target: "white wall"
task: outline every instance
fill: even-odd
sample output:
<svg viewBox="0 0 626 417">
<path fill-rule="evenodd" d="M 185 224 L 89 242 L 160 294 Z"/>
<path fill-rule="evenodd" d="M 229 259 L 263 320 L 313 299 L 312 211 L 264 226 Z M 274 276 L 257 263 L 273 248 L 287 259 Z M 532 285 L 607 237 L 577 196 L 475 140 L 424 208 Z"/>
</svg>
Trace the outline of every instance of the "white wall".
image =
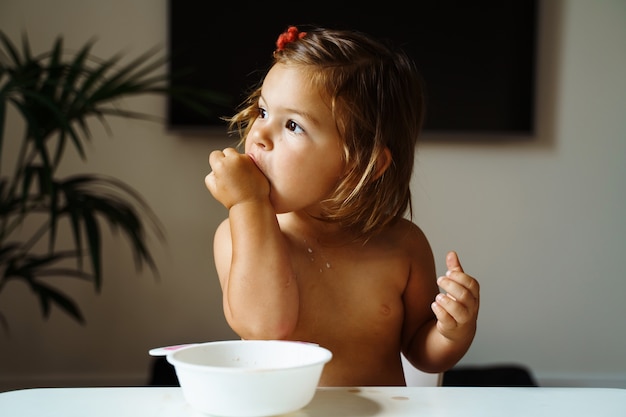
<svg viewBox="0 0 626 417">
<path fill-rule="evenodd" d="M 414 189 L 415 219 L 429 235 L 441 273 L 446 250 L 457 249 L 466 270 L 479 278 L 483 287 L 478 336 L 462 364 L 521 363 L 529 366 L 544 385 L 626 386 L 626 302 L 626 278 L 622 264 L 626 249 L 626 165 L 622 161 L 626 153 L 626 0 L 545 0 L 541 2 L 541 20 L 537 134 L 527 138 L 427 134 L 418 151 Z M 121 240 L 107 239 L 104 288 L 97 296 L 85 282 L 59 281 L 60 287 L 79 299 L 88 323 L 81 327 L 56 309 L 47 321 L 42 319 L 36 299 L 24 286 L 12 285 L 0 294 L 0 310 L 10 324 L 11 334 L 0 334 L 0 390 L 34 386 L 145 384 L 150 363 L 146 350 L 158 345 L 235 338 L 223 319 L 219 288 L 211 255 L 212 233 L 225 213 L 204 188 L 208 152 L 232 143 L 225 135 L 186 135 L 167 132 L 163 125 L 122 120 L 112 122 L 113 138 L 94 124 L 95 136 L 87 165 L 76 158 L 67 165 L 66 172 L 101 172 L 114 175 L 140 190 L 165 224 L 168 240 L 165 247 L 153 242 L 162 276 L 158 283 L 148 273 L 137 274 Z M 3 0 L 0 4 L 0 28 L 17 41 L 23 28 L 28 31 L 34 52 L 48 49 L 57 34 L 64 34 L 67 46 L 77 48 L 96 35 L 95 54 L 105 57 L 124 49 L 132 57 L 155 45 L 166 45 L 166 0 Z M 148 97 L 131 103 L 145 111 L 163 115 L 165 103 L 160 99 Z M 18 129 L 13 124 L 6 136 Z"/>
<path fill-rule="evenodd" d="M 622 301 L 626 291 L 626 274 L 621 264 L 626 254 L 626 166 L 623 161 L 626 152 L 626 1 L 559 1 L 543 0 L 542 4 L 538 104 L 538 132 L 531 141 L 504 144 L 433 141 L 422 146 L 418 154 L 416 182 L 417 220 L 431 238 L 435 252 L 440 254 L 450 247 L 458 249 L 467 269 L 482 280 L 482 307 L 476 341 L 462 362 L 467 364 L 512 361 L 528 364 L 544 384 L 573 385 L 617 385 L 626 387 L 626 304 Z"/>
</svg>

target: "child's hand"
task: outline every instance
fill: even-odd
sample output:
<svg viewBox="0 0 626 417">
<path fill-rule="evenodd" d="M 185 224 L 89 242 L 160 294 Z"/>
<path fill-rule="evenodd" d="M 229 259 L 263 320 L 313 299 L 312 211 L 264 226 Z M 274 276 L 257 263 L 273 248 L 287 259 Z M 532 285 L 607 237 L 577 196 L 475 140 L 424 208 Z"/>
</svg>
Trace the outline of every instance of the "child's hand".
<svg viewBox="0 0 626 417">
<path fill-rule="evenodd" d="M 437 329 L 445 337 L 454 341 L 467 342 L 473 339 L 476 329 L 476 325 L 479 306 L 479 285 L 478 281 L 464 272 L 461 266 L 456 252 L 449 252 L 446 257 L 447 271 L 446 275 L 438 278 L 437 282 L 439 287 L 446 292 L 438 294 L 431 307 L 437 318 Z"/>
<path fill-rule="evenodd" d="M 222 151 L 218 150 L 212 152 L 209 156 L 209 163 L 213 171 L 205 177 L 205 184 L 213 196 L 228 209 L 238 203 L 269 198 L 270 186 L 268 180 L 258 168 L 250 157 L 245 154 L 241 154 L 232 148 L 227 148 Z"/>
</svg>

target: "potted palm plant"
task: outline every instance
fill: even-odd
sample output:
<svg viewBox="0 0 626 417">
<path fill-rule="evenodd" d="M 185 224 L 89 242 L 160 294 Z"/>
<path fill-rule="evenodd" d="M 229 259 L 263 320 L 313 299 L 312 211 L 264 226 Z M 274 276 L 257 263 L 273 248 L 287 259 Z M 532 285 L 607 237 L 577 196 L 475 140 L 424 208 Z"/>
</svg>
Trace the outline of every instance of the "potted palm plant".
<svg viewBox="0 0 626 417">
<path fill-rule="evenodd" d="M 32 55 L 27 36 L 23 36 L 21 49 L 17 47 L 4 33 L 0 31 L 0 293 L 9 283 L 20 280 L 26 283 L 38 300 L 43 316 L 48 317 L 53 304 L 79 322 L 85 322 L 79 304 L 50 283 L 55 277 L 64 276 L 86 280 L 98 291 L 102 282 L 101 237 L 103 224 L 118 231 L 129 241 L 138 267 L 148 266 L 156 273 L 157 269 L 146 242 L 146 231 L 152 229 L 159 235 L 162 231 L 158 219 L 139 193 L 118 179 L 101 175 L 81 174 L 60 178 L 57 173 L 66 151 L 73 147 L 85 161 L 85 143 L 92 138 L 89 128 L 90 119 L 96 119 L 108 128 L 107 117 L 154 119 L 151 115 L 125 110 L 119 104 L 119 99 L 146 94 L 169 95 L 208 115 L 213 107 L 225 101 L 219 94 L 170 87 L 164 69 L 168 59 L 155 49 L 123 64 L 121 54 L 109 59 L 99 59 L 91 53 L 93 42 L 89 42 L 75 53 L 69 54 L 64 49 L 62 37 L 56 38 L 50 51 L 36 55 Z M 22 137 L 5 137 L 6 117 L 8 108 L 13 108 L 24 121 Z M 9 141 L 19 141 L 17 155 L 3 155 L 3 147 Z M 71 248 L 60 249 L 57 240 L 61 233 L 72 235 Z M 0 322 L 8 328 L 0 305 Z M 12 161 L 10 171 L 2 165 L 2 161 Z"/>
</svg>

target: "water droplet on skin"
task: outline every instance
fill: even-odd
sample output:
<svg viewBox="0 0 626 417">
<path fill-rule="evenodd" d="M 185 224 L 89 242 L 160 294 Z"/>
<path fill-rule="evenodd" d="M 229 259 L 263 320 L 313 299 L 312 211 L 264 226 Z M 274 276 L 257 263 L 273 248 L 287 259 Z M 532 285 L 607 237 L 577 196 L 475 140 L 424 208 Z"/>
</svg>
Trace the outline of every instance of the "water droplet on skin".
<svg viewBox="0 0 626 417">
<path fill-rule="evenodd" d="M 326 268 L 331 268 L 331 266 L 329 262 L 326 262 Z"/>
</svg>

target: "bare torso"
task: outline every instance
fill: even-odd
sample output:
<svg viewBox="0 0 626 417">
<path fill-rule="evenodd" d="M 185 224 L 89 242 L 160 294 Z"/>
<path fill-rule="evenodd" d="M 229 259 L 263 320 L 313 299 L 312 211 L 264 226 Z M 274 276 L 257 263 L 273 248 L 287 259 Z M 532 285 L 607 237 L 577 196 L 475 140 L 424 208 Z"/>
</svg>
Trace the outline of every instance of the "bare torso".
<svg viewBox="0 0 626 417">
<path fill-rule="evenodd" d="M 404 221 L 366 243 L 339 244 L 325 244 L 289 231 L 286 227 L 281 227 L 288 240 L 299 293 L 299 312 L 297 326 L 288 339 L 313 342 L 329 349 L 333 354 L 333 359 L 326 366 L 319 385 L 332 386 L 405 385 L 400 357 L 405 321 L 405 292 L 410 279 L 414 284 L 411 289 L 415 303 L 411 306 L 426 305 L 412 314 L 412 325 L 417 326 L 433 317 L 429 306 L 437 292 L 434 273 L 430 276 L 419 276 L 419 271 L 432 269 L 430 249 L 421 231 Z M 415 267 L 418 262 L 426 262 L 425 266 Z"/>
</svg>

